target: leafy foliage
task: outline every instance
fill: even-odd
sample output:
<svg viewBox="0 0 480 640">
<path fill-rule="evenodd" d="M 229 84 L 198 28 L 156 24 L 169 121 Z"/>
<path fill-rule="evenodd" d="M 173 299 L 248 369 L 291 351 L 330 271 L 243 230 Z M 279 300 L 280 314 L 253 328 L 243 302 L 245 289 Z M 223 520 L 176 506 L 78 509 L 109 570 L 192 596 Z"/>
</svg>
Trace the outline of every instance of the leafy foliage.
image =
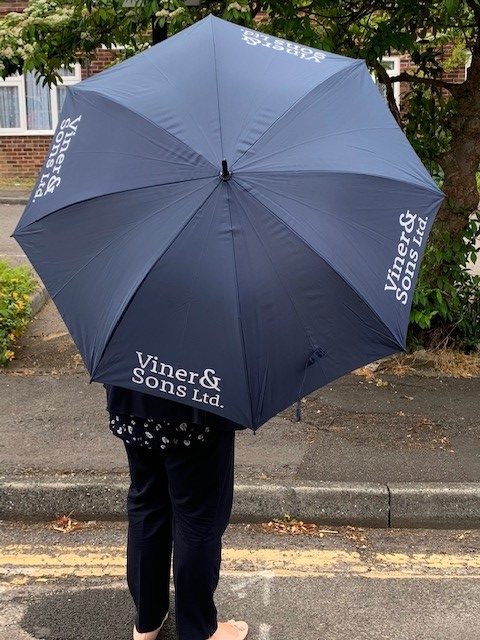
<svg viewBox="0 0 480 640">
<path fill-rule="evenodd" d="M 414 295 L 409 328 L 409 342 L 411 346 L 446 347 L 460 348 L 468 352 L 475 351 L 480 343 L 480 275 L 474 275 L 468 267 L 469 260 L 475 264 L 477 257 L 476 241 L 480 228 L 480 213 L 472 217 L 463 237 L 455 236 L 441 224 L 437 224 L 432 231 L 432 240 L 426 248 L 418 282 Z"/>
<path fill-rule="evenodd" d="M 422 160 L 448 196 L 435 224 L 423 262 L 412 309 L 412 344 L 446 341 L 471 350 L 478 341 L 478 280 L 466 269 L 466 256 L 477 256 L 473 248 L 479 229 L 468 220 L 479 204 L 476 180 L 480 159 L 480 6 L 480 0 L 320 0 L 202 0 L 198 7 L 178 0 L 31 0 L 24 14 L 13 13 L 0 20 L 0 75 L 6 76 L 17 71 L 37 69 L 46 84 L 61 82 L 57 69 L 61 66 L 90 60 L 99 46 L 123 45 L 117 60 L 131 56 L 149 45 L 152 22 L 171 35 L 211 13 L 229 20 L 317 48 L 364 59 L 385 88 L 390 109 Z M 410 55 L 412 66 L 392 78 L 382 64 L 382 57 L 394 53 Z M 465 82 L 454 83 L 445 79 L 446 73 L 465 63 L 469 55 L 472 61 Z M 409 108 L 399 110 L 393 88 L 399 81 L 409 93 L 401 102 Z"/>
<path fill-rule="evenodd" d="M 0 365 L 7 365 L 14 357 L 13 345 L 28 324 L 31 315 L 30 294 L 35 289 L 35 281 L 29 267 L 25 265 L 13 267 L 5 260 L 0 260 Z"/>
</svg>

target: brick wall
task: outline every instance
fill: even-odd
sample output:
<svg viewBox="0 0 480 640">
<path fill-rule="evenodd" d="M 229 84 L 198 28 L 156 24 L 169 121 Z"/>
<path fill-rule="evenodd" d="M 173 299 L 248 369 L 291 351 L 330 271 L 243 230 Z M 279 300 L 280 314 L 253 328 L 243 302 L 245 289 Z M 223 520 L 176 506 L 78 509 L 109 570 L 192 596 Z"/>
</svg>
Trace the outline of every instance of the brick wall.
<svg viewBox="0 0 480 640">
<path fill-rule="evenodd" d="M 28 4 L 27 0 L 0 0 L 0 15 L 15 11 L 16 12 L 22 11 Z"/>
<path fill-rule="evenodd" d="M 41 167 L 50 143 L 51 137 L 43 135 L 39 136 L 0 136 L 0 177 L 30 177 L 35 176 Z"/>
<path fill-rule="evenodd" d="M 36 177 L 43 163 L 51 139 L 49 135 L 7 136 L 0 135 L 0 177 L 6 178 L 27 177 Z M 95 58 L 89 65 L 82 67 L 82 80 L 100 71 L 115 58 L 116 54 L 114 51 L 98 49 Z"/>
<path fill-rule="evenodd" d="M 114 51 L 106 49 L 97 49 L 95 55 L 95 59 L 88 63 L 82 67 L 82 80 L 92 75 L 101 71 L 114 60 L 117 54 Z"/>
</svg>

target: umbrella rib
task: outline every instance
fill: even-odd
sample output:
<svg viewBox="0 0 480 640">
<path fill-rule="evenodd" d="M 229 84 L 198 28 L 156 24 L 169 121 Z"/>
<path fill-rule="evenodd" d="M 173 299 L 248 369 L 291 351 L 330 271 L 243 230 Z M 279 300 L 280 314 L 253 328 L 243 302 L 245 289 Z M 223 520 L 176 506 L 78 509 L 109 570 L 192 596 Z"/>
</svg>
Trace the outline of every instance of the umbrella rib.
<svg viewBox="0 0 480 640">
<path fill-rule="evenodd" d="M 269 176 L 281 174 L 321 174 L 325 173 L 343 175 L 352 175 L 370 177 L 382 179 L 393 182 L 397 182 L 401 184 L 405 184 L 411 187 L 413 186 L 436 194 L 440 196 L 444 197 L 443 192 L 437 187 L 430 187 L 429 185 L 391 177 L 379 174 L 367 173 L 363 173 L 356 171 L 324 169 L 319 169 L 291 170 L 287 169 L 283 170 L 267 170 L 245 171 L 243 170 L 235 172 L 240 176 L 252 174 L 255 175 L 269 175 Z"/>
<path fill-rule="evenodd" d="M 425 170 L 422 174 L 422 166 L 415 167 L 416 172 L 408 171 L 404 164 L 398 164 L 386 158 L 381 158 L 380 154 L 376 154 L 371 150 L 343 143 L 344 145 L 343 152 L 347 158 L 351 148 L 373 155 L 378 159 L 382 159 L 387 164 L 398 169 L 403 173 L 410 177 L 412 182 L 423 185 L 432 190 L 436 190 L 436 186 L 429 174 Z M 237 173 L 242 172 L 249 172 L 247 169 L 256 163 L 263 162 L 269 158 L 273 158 L 282 154 L 286 151 L 316 142 L 329 137 L 338 137 L 349 133 L 362 131 L 385 130 L 401 130 L 393 127 L 365 127 L 365 128 L 348 131 L 341 131 L 332 133 L 305 141 L 270 153 L 253 159 L 244 165 Z M 288 169 L 280 169 L 277 173 L 290 172 Z M 273 173 L 278 171 L 266 169 L 264 172 Z M 291 173 L 299 173 L 304 170 L 292 170 Z M 305 172 L 315 172 L 315 169 L 306 169 Z M 332 172 L 343 173 L 339 170 L 332 170 Z M 430 187 L 427 186 L 427 181 L 431 182 Z M 354 172 L 344 171 L 344 173 L 356 173 Z M 358 174 L 361 175 L 374 175 L 372 174 Z M 264 171 L 259 169 L 259 173 Z M 410 182 L 406 179 L 405 182 Z"/>
<path fill-rule="evenodd" d="M 355 61 L 355 63 L 339 70 L 321 81 L 301 96 L 287 109 L 274 120 L 260 136 L 251 144 L 248 147 L 235 161 L 232 166 L 232 168 L 259 142 L 260 142 L 272 128 L 276 124 L 286 116 L 298 105 L 306 98 L 315 91 L 324 83 L 328 81 L 335 76 L 336 80 L 340 76 L 348 75 L 351 71 L 364 64 L 363 60 L 359 61 Z"/>
<path fill-rule="evenodd" d="M 202 134 L 204 138 L 214 155 L 216 154 L 209 139 L 200 125 L 197 121 L 191 114 L 188 110 L 187 113 L 191 120 Z M 166 74 L 151 60 L 149 60 L 150 64 L 157 70 L 178 93 L 178 89 L 177 88 Z M 198 152 L 196 152 L 209 162 L 214 166 L 213 163 L 205 158 L 206 157 Z"/>
<path fill-rule="evenodd" d="M 141 219 L 136 222 L 120 235 L 114 237 L 74 273 L 72 275 L 51 297 L 53 299 L 82 271 L 93 261 L 113 244 L 128 235 L 139 226 L 144 224 L 153 217 L 157 216 L 160 212 L 169 207 L 180 202 L 184 199 L 201 190 L 203 185 L 192 191 L 179 197 L 178 199 L 159 209 L 157 209 L 146 217 Z"/>
<path fill-rule="evenodd" d="M 216 169 L 215 165 L 202 154 L 198 151 L 192 148 L 192 147 L 172 133 L 140 112 L 128 106 L 126 106 L 119 101 L 110 96 L 105 94 L 100 91 L 93 89 L 84 89 L 83 92 L 98 95 L 107 100 L 137 115 L 138 117 L 151 124 L 156 128 L 161 130 L 174 139 L 193 153 L 202 158 L 206 162 Z"/>
<path fill-rule="evenodd" d="M 380 127 L 366 127 L 341 131 L 336 131 L 324 134 L 318 137 L 313 137 L 303 141 L 287 146 L 282 146 L 282 148 L 262 156 L 257 156 L 251 161 L 243 165 L 241 171 L 245 170 L 245 168 L 255 162 L 262 161 L 288 151 L 313 143 L 320 141 L 333 136 L 334 137 L 352 133 L 356 133 L 360 131 L 385 130 L 396 130 L 396 127 L 391 126 L 387 127 L 382 126 Z"/>
<path fill-rule="evenodd" d="M 348 226 L 349 225 L 368 230 L 368 232 L 380 238 L 391 240 L 387 236 L 373 229 L 354 220 L 350 220 L 340 217 L 322 206 L 318 211 L 321 211 L 322 215 L 328 216 L 333 218 Z M 355 172 L 348 172 L 330 171 L 318 171 L 318 173 L 333 173 L 343 176 L 345 172 L 351 175 L 369 177 L 373 177 L 403 184 L 420 189 L 423 186 L 405 181 L 378 175 L 370 174 L 363 174 Z M 307 207 L 312 205 L 298 197 L 289 194 L 288 199 L 294 202 Z M 283 172 L 260 172 L 264 175 L 274 175 L 277 173 L 317 173 L 314 171 L 285 171 Z M 265 189 L 279 196 L 288 197 L 280 191 L 276 191 L 263 185 Z M 305 221 L 306 224 L 315 232 L 315 227 Z M 427 190 L 440 196 L 439 191 Z"/>
<path fill-rule="evenodd" d="M 159 187 L 170 186 L 175 184 L 179 184 L 201 180 L 208 180 L 217 177 L 217 172 L 215 175 L 198 177 L 199 178 L 192 178 L 165 183 L 136 187 L 124 190 L 116 191 L 104 194 L 97 195 L 77 201 L 71 203 L 62 207 L 53 210 L 21 227 L 16 233 L 10 237 L 14 237 L 23 233 L 26 229 L 53 214 L 61 212 L 72 207 L 86 203 L 92 200 L 98 200 L 112 196 L 128 193 L 135 191 L 151 189 Z"/>
<path fill-rule="evenodd" d="M 113 336 L 121 320 L 134 298 L 136 293 L 140 288 L 147 277 L 189 224 L 204 205 L 212 196 L 221 183 L 220 180 L 212 190 L 197 207 L 165 248 L 160 256 L 153 262 L 136 286 L 135 290 L 128 293 L 125 299 L 127 301 L 124 305 L 118 316 L 113 322 L 97 361 L 92 370 L 90 378 L 91 383 L 104 355 L 109 343 Z"/>
<path fill-rule="evenodd" d="M 264 250 L 279 282 L 284 289 L 289 299 L 297 317 L 311 345 L 314 350 L 316 346 L 315 341 L 309 328 L 301 317 L 296 305 L 290 292 L 281 277 L 270 254 L 266 249 L 265 244 L 247 212 L 247 208 L 242 207 L 251 227 L 254 231 Z M 239 185 L 248 195 L 252 197 L 261 204 L 256 198 L 240 185 Z M 238 184 L 238 181 L 234 181 Z"/>
<path fill-rule="evenodd" d="M 234 153 L 240 138 L 244 132 L 248 121 L 257 110 L 262 99 L 261 90 L 264 80 L 268 73 L 269 69 L 274 63 L 277 60 L 272 56 L 268 61 L 262 72 L 258 74 L 258 81 L 257 81 L 254 93 L 257 97 L 252 102 L 248 110 L 244 116 L 234 143 L 231 147 L 232 153 Z"/>
<path fill-rule="evenodd" d="M 222 120 L 221 116 L 219 95 L 218 76 L 217 68 L 216 51 L 214 29 L 213 25 L 213 21 L 211 18 L 210 22 L 212 35 L 213 51 L 214 64 L 215 76 L 215 82 L 217 98 L 217 105 L 219 124 L 219 128 L 221 152 L 221 159 L 224 159 L 223 145 L 222 124 Z"/>
<path fill-rule="evenodd" d="M 294 234 L 300 241 L 324 261 L 356 294 L 371 311 L 378 320 L 385 328 L 390 338 L 403 350 L 405 348 L 400 343 L 400 341 L 392 332 L 368 301 L 364 299 L 357 289 L 343 274 L 339 273 L 331 263 L 322 255 L 301 235 L 282 218 L 279 216 L 260 200 L 252 193 L 236 180 L 231 178 L 235 180 L 236 184 L 248 194 L 262 207 L 272 215 L 283 225 L 288 228 L 290 232 Z"/>
<path fill-rule="evenodd" d="M 227 193 L 226 199 L 230 220 L 230 227 L 232 242 L 233 260 L 235 275 L 236 290 L 237 310 L 240 331 L 243 356 L 245 380 L 247 385 L 248 393 L 250 400 L 250 422 L 253 426 L 253 411 L 250 390 L 251 388 L 249 379 L 246 355 L 245 340 L 244 329 L 241 314 L 241 309 L 239 293 L 238 278 L 237 259 L 236 261 L 235 243 L 233 229 L 233 225 L 230 204 L 230 199 Z"/>
</svg>

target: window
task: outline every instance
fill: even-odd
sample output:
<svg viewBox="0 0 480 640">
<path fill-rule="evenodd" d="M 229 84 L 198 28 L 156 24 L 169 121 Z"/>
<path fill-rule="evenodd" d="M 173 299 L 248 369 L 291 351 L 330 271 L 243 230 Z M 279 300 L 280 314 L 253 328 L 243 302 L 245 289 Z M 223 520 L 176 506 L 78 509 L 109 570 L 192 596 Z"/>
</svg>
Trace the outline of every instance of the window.
<svg viewBox="0 0 480 640">
<path fill-rule="evenodd" d="M 21 76 L 18 74 L 9 77 L 3 81 L 0 81 L 0 130 L 7 129 L 13 132 L 21 131 L 21 122 L 22 118 L 21 109 L 21 105 L 23 97 L 21 90 Z"/>
<path fill-rule="evenodd" d="M 35 72 L 28 72 L 22 75 L 18 73 L 0 81 L 0 135 L 24 134 L 52 134 L 55 128 L 66 96 L 66 87 L 81 81 L 81 71 L 80 64 L 76 64 L 72 68 L 60 68 L 58 73 L 62 76 L 63 84 L 50 88 L 35 81 L 39 75 Z"/>
<path fill-rule="evenodd" d="M 400 56 L 393 56 L 389 57 L 382 57 L 382 63 L 390 77 L 394 76 L 399 75 L 400 71 Z M 396 102 L 398 107 L 400 106 L 400 83 L 396 81 L 393 85 L 393 89 Z M 372 77 L 379 89 L 381 93 L 386 101 L 386 88 L 384 84 L 378 82 L 377 78 L 375 73 L 373 71 Z"/>
</svg>

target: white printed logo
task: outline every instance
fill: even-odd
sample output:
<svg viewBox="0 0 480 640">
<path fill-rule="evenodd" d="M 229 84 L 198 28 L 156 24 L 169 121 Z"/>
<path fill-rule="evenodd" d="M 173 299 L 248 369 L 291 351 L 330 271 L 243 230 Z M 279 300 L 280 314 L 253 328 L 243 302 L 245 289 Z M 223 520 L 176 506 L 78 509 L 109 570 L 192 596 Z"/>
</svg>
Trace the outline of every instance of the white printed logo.
<svg viewBox="0 0 480 640">
<path fill-rule="evenodd" d="M 399 216 L 399 223 L 402 229 L 397 248 L 397 253 L 392 265 L 387 271 L 386 282 L 384 289 L 386 291 L 394 291 L 397 300 L 403 305 L 407 304 L 409 293 L 412 287 L 416 268 L 419 257 L 419 250 L 422 245 L 424 238 L 424 233 L 427 225 L 428 217 L 423 218 L 408 210 Z"/>
<path fill-rule="evenodd" d="M 191 399 L 197 402 L 222 408 L 225 406 L 220 404 L 220 392 L 219 383 L 221 378 L 215 375 L 215 369 L 205 368 L 202 375 L 197 372 L 189 371 L 180 368 L 176 369 L 171 365 L 159 361 L 158 357 L 149 354 L 145 355 L 141 351 L 136 351 L 139 366 L 133 369 L 132 382 L 140 385 L 144 385 L 151 389 L 157 389 L 162 392 L 182 398 L 186 398 L 188 390 Z M 187 384 L 177 384 L 182 381 Z M 213 395 L 212 391 L 219 392 Z"/>
<path fill-rule="evenodd" d="M 78 126 L 82 116 L 81 115 L 74 119 L 68 118 L 61 121 L 58 132 L 55 137 L 48 157 L 45 165 L 45 169 L 50 169 L 50 171 L 46 171 L 42 174 L 34 195 L 32 202 L 39 198 L 52 193 L 61 183 L 61 179 L 60 175 L 63 163 L 65 159 L 67 151 L 73 138 L 76 134 Z"/>
<path fill-rule="evenodd" d="M 242 29 L 242 40 L 253 47 L 258 45 L 288 54 L 293 55 L 303 60 L 317 62 L 321 62 L 326 58 L 326 54 L 320 51 L 291 42 L 254 31 Z"/>
</svg>

